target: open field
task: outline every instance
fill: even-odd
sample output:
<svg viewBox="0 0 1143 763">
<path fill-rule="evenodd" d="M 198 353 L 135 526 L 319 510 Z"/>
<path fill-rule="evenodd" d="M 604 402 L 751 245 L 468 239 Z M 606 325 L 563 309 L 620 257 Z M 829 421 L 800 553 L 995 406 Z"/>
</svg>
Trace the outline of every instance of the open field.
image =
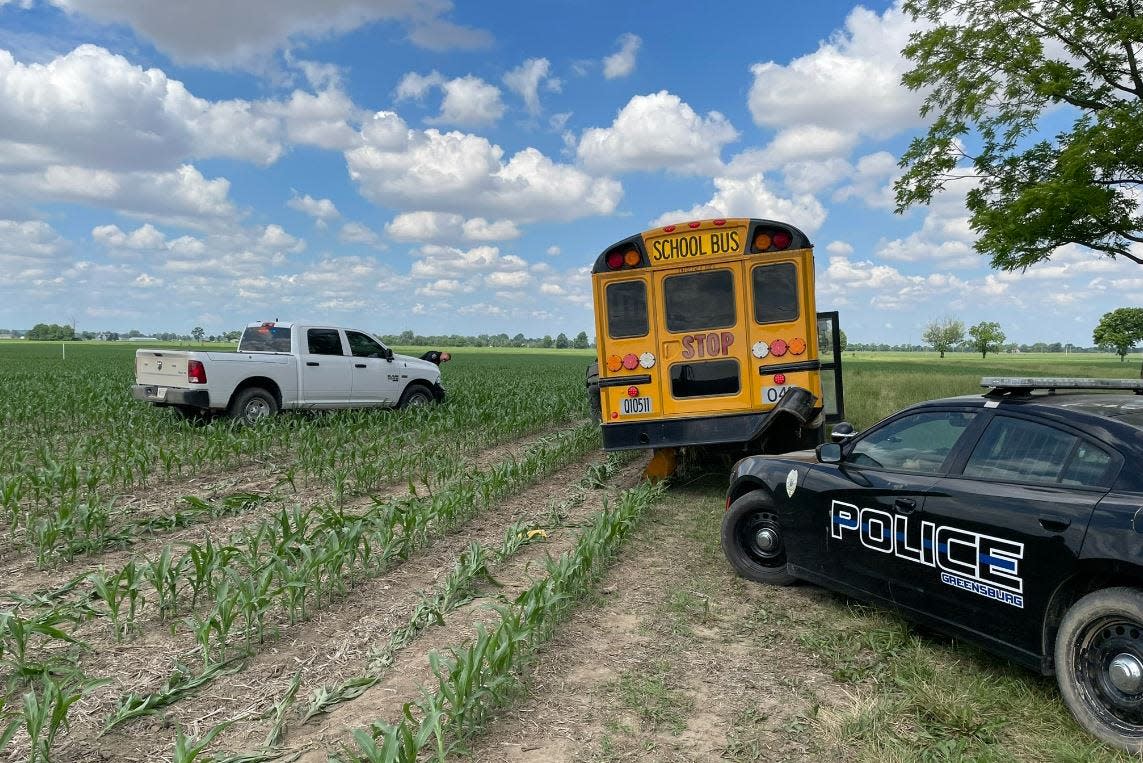
<svg viewBox="0 0 1143 763">
<path fill-rule="evenodd" d="M 1071 721 L 1050 681 L 965 646 L 921 632 L 889 613 L 863 607 L 808 586 L 770 590 L 732 577 L 717 545 L 725 472 L 687 473 L 663 490 L 639 483 L 643 454 L 604 457 L 582 393 L 585 352 L 460 350 L 444 370 L 448 404 L 424 409 L 282 416 L 254 429 L 192 424 L 129 400 L 135 345 L 68 345 L 15 342 L 0 344 L 0 592 L 0 685 L 4 698 L 0 760 L 355 760 L 684 760 L 855 759 L 1116 760 L 1119 756 L 1087 738 Z M 879 355 L 845 357 L 847 410 L 859 428 L 916 399 L 975 392 L 981 375 L 1139 376 L 1138 362 L 1104 356 Z"/>
</svg>

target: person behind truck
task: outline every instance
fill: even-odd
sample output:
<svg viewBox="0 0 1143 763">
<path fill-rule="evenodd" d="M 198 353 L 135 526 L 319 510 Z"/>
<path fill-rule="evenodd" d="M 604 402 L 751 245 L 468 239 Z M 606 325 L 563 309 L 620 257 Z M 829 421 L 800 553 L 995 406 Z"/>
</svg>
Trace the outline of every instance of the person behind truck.
<svg viewBox="0 0 1143 763">
<path fill-rule="evenodd" d="M 444 363 L 449 361 L 451 357 L 450 353 L 446 352 L 437 351 L 429 351 L 421 355 L 420 358 L 431 362 L 439 366 Z"/>
</svg>

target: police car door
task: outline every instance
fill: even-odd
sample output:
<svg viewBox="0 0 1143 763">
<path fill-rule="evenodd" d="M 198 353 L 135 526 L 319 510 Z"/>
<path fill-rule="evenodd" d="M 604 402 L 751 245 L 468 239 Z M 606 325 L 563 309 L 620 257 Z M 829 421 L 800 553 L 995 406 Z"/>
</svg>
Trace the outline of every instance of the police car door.
<svg viewBox="0 0 1143 763">
<path fill-rule="evenodd" d="M 1112 469 L 1120 458 L 1087 440 L 1080 432 L 1014 415 L 995 414 L 969 455 L 965 453 L 963 470 L 939 480 L 920 517 L 931 530 L 936 553 L 923 574 L 893 581 L 894 596 L 906 606 L 1024 650 L 1028 657 L 1041 654 L 1043 613 L 1049 599 L 1061 582 L 1073 573 L 1088 521 L 1097 502 L 1108 491 Z"/>
<path fill-rule="evenodd" d="M 889 601 L 892 597 L 891 581 L 903 575 L 916 574 L 915 560 L 927 553 L 919 534 L 918 516 L 971 424 L 974 414 L 952 410 L 927 409 L 904 414 L 885 422 L 844 449 L 843 462 L 832 469 L 814 469 L 814 486 L 819 514 L 824 518 L 819 530 L 828 536 L 821 572 L 841 587 L 853 588 Z"/>
</svg>

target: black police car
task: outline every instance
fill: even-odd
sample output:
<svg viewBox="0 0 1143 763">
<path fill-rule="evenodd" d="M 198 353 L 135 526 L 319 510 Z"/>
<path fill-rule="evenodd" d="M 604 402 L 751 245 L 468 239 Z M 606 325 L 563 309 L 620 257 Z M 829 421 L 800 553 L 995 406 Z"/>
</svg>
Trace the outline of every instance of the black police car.
<svg viewBox="0 0 1143 763">
<path fill-rule="evenodd" d="M 747 578 L 777 586 L 804 579 L 861 599 L 891 606 L 935 628 L 974 640 L 992 651 L 1046 674 L 1056 673 L 1065 702 L 1082 726 L 1103 740 L 1136 753 L 1143 751 L 1143 381 L 1071 379 L 982 379 L 987 394 L 923 402 L 893 415 L 859 435 L 847 424 L 838 424 L 831 442 L 810 451 L 742 459 L 733 469 L 722 531 L 722 546 L 735 571 Z"/>
</svg>

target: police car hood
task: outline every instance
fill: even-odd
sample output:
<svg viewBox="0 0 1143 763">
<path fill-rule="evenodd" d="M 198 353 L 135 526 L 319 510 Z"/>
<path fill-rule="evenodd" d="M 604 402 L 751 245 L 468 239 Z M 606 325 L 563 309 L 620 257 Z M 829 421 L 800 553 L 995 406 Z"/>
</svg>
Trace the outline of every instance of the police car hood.
<svg viewBox="0 0 1143 763">
<path fill-rule="evenodd" d="M 439 380 L 440 374 L 440 368 L 435 364 L 429 361 L 409 356 L 399 354 L 395 354 L 393 359 L 395 363 L 400 363 L 418 376 L 430 381 L 435 381 Z"/>
</svg>

